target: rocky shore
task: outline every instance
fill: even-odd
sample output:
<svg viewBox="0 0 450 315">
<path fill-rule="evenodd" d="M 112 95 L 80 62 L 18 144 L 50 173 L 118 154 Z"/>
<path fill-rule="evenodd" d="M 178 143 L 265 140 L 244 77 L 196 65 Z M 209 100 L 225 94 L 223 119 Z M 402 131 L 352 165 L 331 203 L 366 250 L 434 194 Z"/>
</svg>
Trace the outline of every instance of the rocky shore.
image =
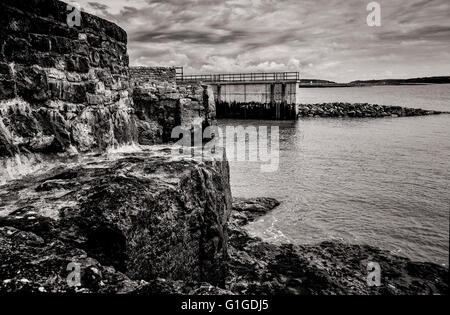
<svg viewBox="0 0 450 315">
<path fill-rule="evenodd" d="M 326 242 L 316 245 L 269 244 L 248 234 L 244 226 L 275 208 L 280 202 L 269 198 L 259 198 L 250 200 L 236 199 L 227 224 L 224 214 L 222 230 L 201 231 L 208 227 L 218 227 L 214 221 L 202 221 L 206 214 L 195 203 L 195 194 L 202 194 L 192 180 L 187 179 L 197 167 L 209 169 L 219 182 L 224 174 L 216 173 L 208 166 L 196 165 L 186 161 L 173 162 L 176 167 L 188 166 L 188 171 L 176 181 L 160 158 L 152 154 L 151 162 L 145 162 L 143 156 L 133 155 L 106 163 L 55 171 L 50 175 L 19 181 L 2 190 L 2 211 L 13 211 L 0 219 L 0 293 L 116 293 L 140 295 L 177 294 L 311 295 L 326 294 L 448 294 L 448 269 L 431 263 L 414 262 L 371 246 Z M 379 262 L 382 272 L 381 287 L 368 287 L 367 282 L 367 265 L 369 261 Z M 67 285 L 68 265 L 72 262 L 78 263 L 81 269 L 80 286 L 72 287 Z M 173 197 L 171 213 L 157 213 L 151 204 L 168 204 Z M 174 197 L 182 185 L 189 185 L 194 195 Z M 229 198 L 229 193 L 206 189 L 211 198 Z M 112 201 L 112 196 L 123 196 L 118 203 Z M 181 202 L 186 213 L 177 214 Z M 215 215 L 206 220 L 213 220 L 219 213 L 206 209 Z M 142 192 L 136 189 L 150 183 Z M 71 205 L 57 209 L 62 203 Z M 225 246 L 222 251 L 217 241 Z M 125 208 L 135 210 L 126 213 Z M 188 226 L 174 226 L 181 223 Z"/>
<path fill-rule="evenodd" d="M 229 227 L 229 269 L 230 273 L 227 279 L 227 289 L 236 294 L 269 294 L 288 295 L 292 294 L 307 295 L 337 294 L 368 295 L 406 295 L 429 294 L 448 294 L 449 274 L 447 268 L 431 263 L 413 262 L 406 258 L 396 256 L 386 251 L 367 245 L 354 245 L 337 242 L 325 242 L 315 245 L 270 244 L 249 235 L 245 229 L 245 225 L 270 211 L 279 204 L 276 200 L 268 198 L 260 198 L 252 200 L 235 200 L 233 204 L 233 210 Z M 367 282 L 367 262 L 376 262 L 380 264 L 381 270 L 381 287 L 368 287 Z"/>
<path fill-rule="evenodd" d="M 414 108 L 410 108 L 398 106 L 389 106 L 364 103 L 323 103 L 321 104 L 300 104 L 298 108 L 298 117 L 351 117 L 364 118 L 396 117 L 419 116 L 443 114 L 444 112 Z"/>
</svg>

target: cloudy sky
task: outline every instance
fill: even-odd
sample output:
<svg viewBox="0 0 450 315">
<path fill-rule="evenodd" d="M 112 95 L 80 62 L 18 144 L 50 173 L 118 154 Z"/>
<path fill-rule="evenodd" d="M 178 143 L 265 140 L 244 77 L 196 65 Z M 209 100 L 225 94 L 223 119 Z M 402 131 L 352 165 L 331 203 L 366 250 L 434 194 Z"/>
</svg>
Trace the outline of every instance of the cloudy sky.
<svg viewBox="0 0 450 315">
<path fill-rule="evenodd" d="M 130 61 L 132 65 L 184 66 L 186 74 L 275 71 L 300 71 L 302 78 L 314 78 L 344 82 L 361 79 L 402 78 L 441 75 L 450 75 L 450 0 L 378 0 L 381 7 L 381 27 L 371 27 L 367 26 L 367 5 L 371 0 L 94 0 L 77 0 L 83 10 L 116 22 L 128 32 Z"/>
</svg>

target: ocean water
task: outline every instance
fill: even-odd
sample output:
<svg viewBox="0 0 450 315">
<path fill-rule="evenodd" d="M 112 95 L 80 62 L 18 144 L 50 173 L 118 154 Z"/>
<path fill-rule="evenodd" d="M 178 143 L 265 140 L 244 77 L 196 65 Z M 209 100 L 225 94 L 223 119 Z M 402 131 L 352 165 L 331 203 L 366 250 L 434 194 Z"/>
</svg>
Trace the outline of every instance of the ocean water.
<svg viewBox="0 0 450 315">
<path fill-rule="evenodd" d="M 327 240 L 337 240 L 359 244 L 370 244 L 417 261 L 428 261 L 448 266 L 449 243 L 450 187 L 450 115 L 369 119 L 304 118 L 294 122 L 230 120 L 219 120 L 220 126 L 280 126 L 280 159 L 278 172 L 263 173 L 258 162 L 231 162 L 231 184 L 234 197 L 274 197 L 282 202 L 282 206 L 248 226 L 251 233 L 271 242 L 287 242 L 303 244 L 312 244 Z M 429 85 L 350 88 L 324 88 L 302 89 L 303 103 L 314 103 L 338 101 L 363 102 L 450 111 L 450 85 Z"/>
</svg>

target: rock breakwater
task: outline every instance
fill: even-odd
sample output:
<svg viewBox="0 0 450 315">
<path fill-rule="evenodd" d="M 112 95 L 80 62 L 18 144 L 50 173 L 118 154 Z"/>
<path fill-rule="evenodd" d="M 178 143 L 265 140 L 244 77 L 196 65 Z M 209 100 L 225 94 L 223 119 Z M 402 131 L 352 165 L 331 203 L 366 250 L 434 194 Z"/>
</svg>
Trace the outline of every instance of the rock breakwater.
<svg viewBox="0 0 450 315">
<path fill-rule="evenodd" d="M 429 110 L 425 110 L 417 108 L 410 108 L 398 106 L 389 106 L 364 103 L 322 103 L 320 104 L 300 104 L 298 107 L 298 117 L 341 117 L 362 118 L 399 117 L 418 116 L 442 114 L 444 112 Z"/>
</svg>

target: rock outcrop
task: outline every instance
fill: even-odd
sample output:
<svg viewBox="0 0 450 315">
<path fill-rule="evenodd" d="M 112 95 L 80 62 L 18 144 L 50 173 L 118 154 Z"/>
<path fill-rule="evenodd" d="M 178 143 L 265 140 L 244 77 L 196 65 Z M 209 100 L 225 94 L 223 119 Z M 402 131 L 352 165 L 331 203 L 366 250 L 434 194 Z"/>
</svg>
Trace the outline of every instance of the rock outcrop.
<svg viewBox="0 0 450 315">
<path fill-rule="evenodd" d="M 170 281 L 182 280 L 187 283 L 206 282 L 215 286 L 225 286 L 227 251 L 227 223 L 231 208 L 231 197 L 227 161 L 199 162 L 189 158 L 172 158 L 170 147 L 156 147 L 139 153 L 125 154 L 115 158 L 105 156 L 84 160 L 67 167 L 56 169 L 41 176 L 32 176 L 2 187 L 0 197 L 0 291 L 29 291 L 64 292 L 70 289 L 66 283 L 67 265 L 72 262 L 82 266 L 81 287 L 89 292 L 120 292 L 138 288 L 138 284 L 130 281 L 151 281 L 162 277 Z"/>
<path fill-rule="evenodd" d="M 362 103 L 324 103 L 320 104 L 300 104 L 298 107 L 298 117 L 347 117 L 358 118 L 395 117 L 420 116 L 442 114 L 440 111 L 426 110 L 415 108 L 409 108 L 398 106 L 390 106 Z"/>
</svg>

